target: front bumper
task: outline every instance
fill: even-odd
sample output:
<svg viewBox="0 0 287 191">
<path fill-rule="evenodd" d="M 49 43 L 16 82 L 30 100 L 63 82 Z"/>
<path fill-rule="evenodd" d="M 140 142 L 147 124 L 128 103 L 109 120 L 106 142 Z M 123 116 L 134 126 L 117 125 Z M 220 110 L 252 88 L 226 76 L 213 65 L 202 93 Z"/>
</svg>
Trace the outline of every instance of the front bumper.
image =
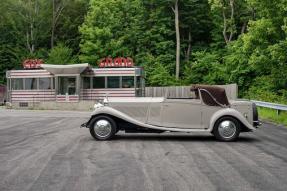
<svg viewBox="0 0 287 191">
<path fill-rule="evenodd" d="M 84 127 L 85 128 L 89 128 L 90 123 L 93 118 L 93 116 L 91 116 L 89 120 L 81 125 L 80 128 Z"/>
<path fill-rule="evenodd" d="M 262 122 L 258 121 L 254 121 L 253 124 L 254 127 L 257 128 L 261 126 L 262 124 Z"/>
<path fill-rule="evenodd" d="M 85 127 L 87 127 L 88 122 L 81 124 L 80 128 Z"/>
</svg>

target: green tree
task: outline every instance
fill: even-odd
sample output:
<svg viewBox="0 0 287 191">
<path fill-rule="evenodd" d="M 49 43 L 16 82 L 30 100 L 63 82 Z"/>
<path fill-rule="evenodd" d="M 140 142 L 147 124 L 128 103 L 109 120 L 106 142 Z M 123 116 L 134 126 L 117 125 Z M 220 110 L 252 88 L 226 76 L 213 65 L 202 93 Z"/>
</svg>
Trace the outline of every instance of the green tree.
<svg viewBox="0 0 287 191">
<path fill-rule="evenodd" d="M 0 34 L 0 83 L 4 83 L 6 70 L 22 68 L 22 61 L 28 58 L 41 58 L 45 60 L 48 58 L 48 54 L 51 42 L 51 29 L 53 12 L 52 9 L 52 1 L 40 0 L 2 0 L 0 6 Z M 79 50 L 80 35 L 78 29 L 79 25 L 81 25 L 87 10 L 89 0 L 58 0 L 54 2 L 60 2 L 65 1 L 66 3 L 60 14 L 54 27 L 54 40 L 56 44 L 59 42 L 64 42 L 67 46 L 71 47 L 73 56 L 78 54 Z"/>
<path fill-rule="evenodd" d="M 185 84 L 225 84 L 227 80 L 227 76 L 225 71 L 223 67 L 221 66 L 220 59 L 221 61 L 219 54 L 215 52 L 198 51 L 193 54 L 194 60 L 187 65 L 186 66 L 184 75 L 185 77 L 185 81 L 184 79 Z"/>
<path fill-rule="evenodd" d="M 50 51 L 48 55 L 48 57 L 45 63 L 50 64 L 72 64 L 77 62 L 77 60 L 75 56 L 73 56 L 73 50 L 65 46 L 64 44 L 60 43 L 52 49 Z"/>
<path fill-rule="evenodd" d="M 84 62 L 94 63 L 103 57 L 110 56 L 114 57 L 119 56 L 129 56 L 134 57 L 137 65 L 153 68 L 152 64 L 161 63 L 170 75 L 175 73 L 175 44 L 172 40 L 175 38 L 173 13 L 168 3 L 153 0 L 147 1 L 119 1 L 121 2 L 110 0 L 106 1 L 94 1 L 92 0 L 90 9 L 84 23 L 80 29 L 82 40 L 80 45 L 81 51 L 80 60 Z M 146 61 L 151 59 L 152 66 Z"/>
<path fill-rule="evenodd" d="M 79 52 L 79 46 L 81 38 L 79 30 L 79 26 L 84 22 L 84 19 L 88 9 L 89 4 L 89 0 L 65 0 L 66 2 L 62 11 L 61 14 L 58 19 L 57 24 L 55 27 L 55 35 L 54 33 L 55 42 L 63 42 L 68 46 L 73 49 L 73 54 L 78 54 Z"/>
<path fill-rule="evenodd" d="M 90 3 L 90 9 L 86 17 L 84 24 L 80 27 L 80 31 L 82 36 L 82 40 L 80 45 L 81 51 L 80 60 L 86 62 L 93 64 L 97 62 L 100 58 L 108 56 L 116 57 L 117 56 L 129 56 L 133 55 L 132 50 L 127 42 L 128 40 L 126 34 L 129 34 L 133 20 L 133 16 L 134 16 L 139 7 L 135 5 L 138 1 L 133 1 L 128 5 L 127 1 L 101 0 L 92 0 Z"/>
<path fill-rule="evenodd" d="M 151 72 L 148 77 L 148 81 L 150 86 L 168 86 L 175 85 L 177 84 L 175 79 L 174 76 L 170 75 L 166 67 L 165 67 L 161 64 L 155 64 Z"/>
<path fill-rule="evenodd" d="M 227 70 L 230 74 L 229 82 L 234 82 L 238 83 L 243 96 L 248 96 L 253 98 L 265 100 L 269 96 L 271 100 L 276 95 L 280 101 L 282 98 L 286 98 L 286 88 L 287 84 L 286 81 L 287 77 L 283 74 L 286 73 L 286 57 L 284 51 L 286 47 L 286 42 L 285 21 L 284 12 L 286 15 L 286 11 L 284 7 L 284 0 L 274 2 L 260 1 L 253 0 L 248 2 L 251 6 L 256 7 L 255 11 L 257 14 L 254 21 L 249 21 L 248 32 L 244 34 L 235 42 L 228 47 L 227 54 L 224 59 Z"/>
<path fill-rule="evenodd" d="M 182 50 L 182 55 L 183 55 L 182 59 L 186 62 L 190 61 L 192 51 L 195 51 L 205 49 L 208 47 L 211 40 L 212 21 L 210 16 L 208 0 L 187 0 L 181 2 L 180 26 Z"/>
</svg>

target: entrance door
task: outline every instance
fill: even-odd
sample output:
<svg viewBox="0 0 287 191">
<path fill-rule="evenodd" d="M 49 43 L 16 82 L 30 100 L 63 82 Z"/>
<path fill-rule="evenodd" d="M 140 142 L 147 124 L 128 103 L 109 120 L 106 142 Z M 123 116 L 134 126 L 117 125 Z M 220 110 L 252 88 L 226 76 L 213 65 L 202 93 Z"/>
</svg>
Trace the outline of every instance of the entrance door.
<svg viewBox="0 0 287 191">
<path fill-rule="evenodd" d="M 77 94 L 76 87 L 76 77 L 68 76 L 64 76 L 66 77 L 59 77 L 58 80 L 58 94 L 61 95 L 75 95 Z"/>
<path fill-rule="evenodd" d="M 58 76 L 57 82 L 58 81 L 57 86 L 58 84 L 57 90 L 58 88 L 56 99 L 59 102 L 78 102 L 79 100 L 79 94 L 78 96 L 79 88 L 78 84 L 79 80 L 79 76 Z"/>
</svg>

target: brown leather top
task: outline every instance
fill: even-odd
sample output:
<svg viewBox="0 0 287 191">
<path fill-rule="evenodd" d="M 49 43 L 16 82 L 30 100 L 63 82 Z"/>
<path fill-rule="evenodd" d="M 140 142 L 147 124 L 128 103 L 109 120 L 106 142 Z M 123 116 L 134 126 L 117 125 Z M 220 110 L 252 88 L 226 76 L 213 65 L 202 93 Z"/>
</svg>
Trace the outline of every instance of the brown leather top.
<svg viewBox="0 0 287 191">
<path fill-rule="evenodd" d="M 225 89 L 220 87 L 207 85 L 192 85 L 191 90 L 191 91 L 195 91 L 196 96 L 198 96 L 198 92 L 200 91 L 203 102 L 207 105 L 212 106 L 220 106 L 225 105 L 223 106 L 228 106 L 230 105 L 228 101 L 228 99 L 226 95 Z"/>
</svg>

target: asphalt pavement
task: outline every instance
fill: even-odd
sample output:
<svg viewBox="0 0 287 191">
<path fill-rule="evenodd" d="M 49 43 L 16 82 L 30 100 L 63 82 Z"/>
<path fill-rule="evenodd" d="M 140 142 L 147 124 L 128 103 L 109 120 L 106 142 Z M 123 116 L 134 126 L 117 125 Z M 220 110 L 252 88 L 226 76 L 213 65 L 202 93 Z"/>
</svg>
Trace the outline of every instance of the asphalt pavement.
<svg viewBox="0 0 287 191">
<path fill-rule="evenodd" d="M 150 190 L 161 191 L 173 191 L 200 190 L 221 191 L 244 190 L 248 191 L 259 190 L 274 191 L 278 190 L 287 191 L 287 127 L 264 123 L 262 127 L 254 132 L 241 134 L 239 140 L 231 143 L 217 142 L 214 137 L 206 133 L 197 133 L 129 134 L 119 133 L 114 140 L 102 142 L 96 141 L 90 136 L 88 129 L 78 127 L 89 118 L 89 112 L 49 111 L 30 111 L 8 110 L 0 109 L 0 190 L 22 191 L 27 190 L 38 191 L 43 190 L 60 191 L 75 191 L 88 190 L 109 191 L 113 190 L 132 191 Z"/>
</svg>

